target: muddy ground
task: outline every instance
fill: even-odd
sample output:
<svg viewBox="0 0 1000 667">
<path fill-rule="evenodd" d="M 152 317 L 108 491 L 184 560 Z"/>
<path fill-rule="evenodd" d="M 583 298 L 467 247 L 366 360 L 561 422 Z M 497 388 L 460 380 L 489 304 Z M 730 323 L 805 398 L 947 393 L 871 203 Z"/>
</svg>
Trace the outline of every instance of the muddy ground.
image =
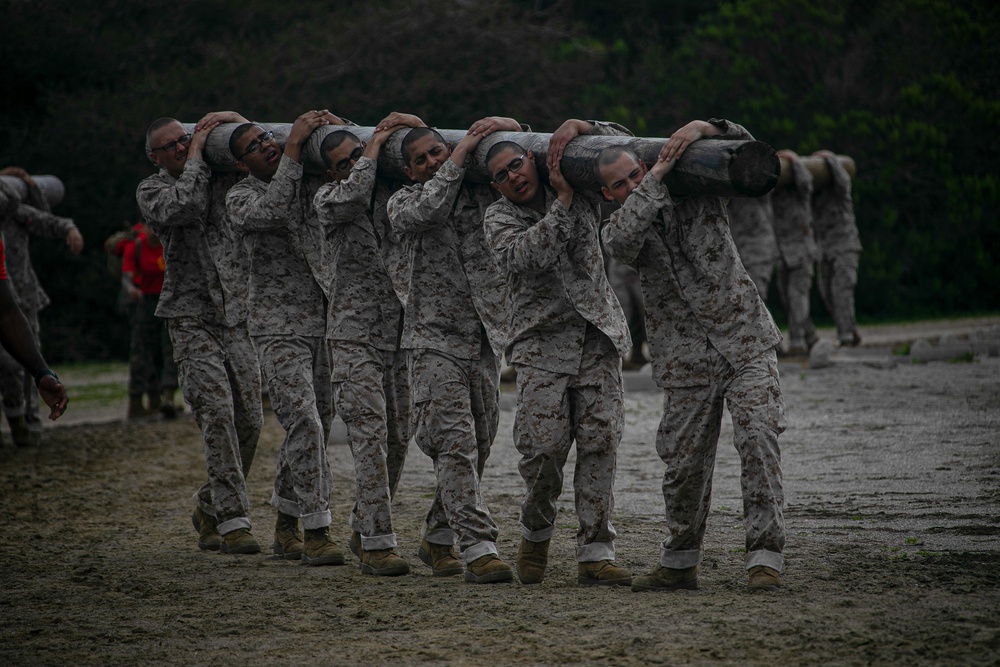
<svg viewBox="0 0 1000 667">
<path fill-rule="evenodd" d="M 891 343 L 916 334 L 870 331 L 871 347 L 834 356 L 833 366 L 813 370 L 797 359 L 780 363 L 790 428 L 782 437 L 788 538 L 784 589 L 752 595 L 745 590 L 738 459 L 731 445 L 731 425 L 724 427 L 699 591 L 663 594 L 577 587 L 574 557 L 575 525 L 569 477 L 547 579 L 540 586 L 467 584 L 459 578 L 435 578 L 415 557 L 419 524 L 434 490 L 429 460 L 413 445 L 394 510 L 401 548 L 414 570 L 400 579 L 361 575 L 352 556 L 346 566 L 311 568 L 261 555 L 236 557 L 198 551 L 189 518 L 191 494 L 204 477 L 200 435 L 189 413 L 175 421 L 122 422 L 123 408 L 71 403 L 66 422 L 48 430 L 41 449 L 0 448 L 0 664 L 329 664 L 574 665 L 720 664 L 959 665 L 1000 663 L 1000 359 L 981 354 L 972 361 L 919 363 L 889 353 Z M 620 451 L 616 493 L 619 562 L 642 574 L 655 564 L 661 533 L 660 463 L 652 447 L 661 401 L 643 372 L 628 374 L 627 425 Z M 501 530 L 499 549 L 510 560 L 516 555 L 518 502 L 522 488 L 511 439 L 512 403 L 506 394 L 500 432 L 482 487 Z M 250 480 L 256 535 L 269 545 L 274 513 L 267 503 L 281 431 L 270 412 Z M 334 441 L 330 448 L 336 476 L 334 538 L 347 544 L 346 516 L 352 501 L 351 461 L 347 447 Z"/>
</svg>

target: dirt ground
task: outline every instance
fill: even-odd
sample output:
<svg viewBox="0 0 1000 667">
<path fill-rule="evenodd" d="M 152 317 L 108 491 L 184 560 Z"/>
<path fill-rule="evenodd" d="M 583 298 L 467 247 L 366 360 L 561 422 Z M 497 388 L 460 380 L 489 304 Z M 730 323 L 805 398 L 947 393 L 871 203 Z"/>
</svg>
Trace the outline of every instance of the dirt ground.
<svg viewBox="0 0 1000 667">
<path fill-rule="evenodd" d="M 1000 358 L 979 354 L 972 361 L 916 363 L 890 353 L 890 345 L 915 339 L 924 329 L 864 331 L 871 346 L 834 355 L 832 365 L 817 370 L 796 359 L 780 363 L 789 427 L 782 437 L 787 533 L 785 585 L 779 592 L 750 594 L 745 589 L 738 463 L 728 422 L 723 431 L 699 590 L 666 594 L 577 587 L 571 461 L 547 577 L 541 585 L 471 585 L 458 578 L 434 578 L 415 556 L 419 525 L 434 490 L 429 460 L 412 445 L 394 512 L 401 548 L 414 570 L 400 579 L 362 575 L 350 554 L 345 567 L 305 567 L 268 556 L 230 556 L 198 551 L 189 517 L 192 493 L 205 475 L 201 439 L 190 413 L 175 421 L 122 422 L 123 406 L 99 407 L 72 402 L 65 422 L 49 429 L 39 449 L 0 448 L 0 664 L 339 664 L 646 665 L 650 664 L 887 665 L 1000 665 Z M 642 371 L 627 376 L 627 420 L 615 488 L 618 561 L 641 574 L 654 566 L 662 533 L 661 464 L 652 447 L 661 398 Z M 511 439 L 513 404 L 506 394 L 500 432 L 482 487 L 501 530 L 499 551 L 511 561 L 516 553 L 518 504 L 522 488 Z M 256 535 L 269 546 L 274 514 L 267 502 L 282 431 L 269 412 L 256 463 L 249 476 Z M 336 437 L 330 448 L 336 478 L 333 500 L 335 540 L 346 546 L 353 483 L 349 450 Z M 972 325 L 973 333 L 997 336 L 997 319 Z"/>
</svg>

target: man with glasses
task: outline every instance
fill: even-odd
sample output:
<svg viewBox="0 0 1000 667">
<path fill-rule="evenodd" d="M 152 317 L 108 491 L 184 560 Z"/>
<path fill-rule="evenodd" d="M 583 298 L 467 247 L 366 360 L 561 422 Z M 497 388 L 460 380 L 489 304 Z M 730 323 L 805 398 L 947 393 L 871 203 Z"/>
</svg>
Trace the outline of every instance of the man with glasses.
<svg viewBox="0 0 1000 667">
<path fill-rule="evenodd" d="M 577 535 L 578 584 L 583 585 L 630 585 L 632 572 L 615 564 L 615 530 L 611 522 L 616 455 L 623 427 L 623 394 L 621 359 L 628 354 L 631 339 L 623 311 L 607 279 L 599 238 L 599 216 L 596 197 L 584 198 L 562 177 L 559 161 L 567 143 L 578 134 L 619 135 L 628 133 L 621 126 L 574 120 L 566 121 L 550 138 L 547 163 L 551 188 L 540 181 L 534 154 L 513 142 L 496 143 L 487 154 L 487 166 L 501 198 L 486 210 L 485 227 L 487 239 L 510 286 L 512 322 L 506 360 L 515 368 L 518 400 L 513 443 L 522 456 L 518 466 L 527 487 L 520 511 L 521 537 L 516 568 L 522 584 L 541 583 L 547 566 L 550 541 L 556 531 L 557 500 L 563 488 L 563 469 L 574 440 L 578 451 L 574 479 L 576 511 L 579 523 Z"/>
<path fill-rule="evenodd" d="M 147 155 L 160 171 L 139 183 L 136 196 L 141 214 L 163 243 L 166 272 L 156 315 L 166 320 L 178 368 L 179 386 L 199 425 L 204 439 L 208 480 L 195 495 L 197 505 L 192 516 L 200 549 L 236 554 L 260 553 L 260 546 L 252 534 L 245 477 L 249 473 L 263 422 L 259 365 L 246 326 L 247 257 L 242 239 L 233 229 L 225 209 L 224 195 L 237 178 L 235 173 L 211 172 L 202 155 L 209 133 L 221 123 L 247 122 L 236 112 L 212 112 L 199 120 L 192 135 L 174 118 L 161 118 L 151 124 L 146 135 Z"/>
<path fill-rule="evenodd" d="M 492 199 L 489 188 L 464 184 L 465 160 L 484 137 L 495 131 L 516 131 L 522 128 L 514 119 L 489 117 L 476 122 L 453 150 L 434 129 L 422 127 L 410 129 L 401 145 L 405 174 L 416 184 L 402 188 L 391 197 L 386 210 L 403 256 L 392 278 L 404 305 L 401 347 L 407 350 L 415 421 L 415 440 L 420 449 L 432 459 L 437 477 L 437 492 L 424 524 L 418 557 L 439 577 L 462 574 L 462 564 L 451 551 L 456 539 L 465 565 L 465 580 L 474 584 L 512 581 L 513 569 L 496 555 L 498 531 L 480 491 L 480 481 L 499 423 L 499 354 L 506 342 L 506 292 L 503 278 L 485 243 L 482 224 L 483 212 Z"/>
<path fill-rule="evenodd" d="M 395 550 L 397 542 L 392 523 L 391 502 L 397 488 L 410 436 L 410 400 L 404 355 L 397 348 L 402 309 L 385 265 L 392 248 L 385 211 L 388 190 L 376 180 L 377 158 L 384 143 L 402 124 L 376 131 L 366 146 L 349 130 L 336 130 L 325 137 L 320 150 L 331 181 L 320 188 L 314 198 L 314 207 L 327 236 L 333 281 L 330 288 L 326 335 L 331 357 L 335 409 L 344 422 L 354 461 L 356 482 L 355 501 L 349 520 L 352 529 L 351 550 L 359 559 L 362 573 L 383 576 L 405 575 L 410 565 Z M 419 118 L 408 116 L 406 126 L 423 126 Z"/>
<path fill-rule="evenodd" d="M 324 110 L 305 112 L 294 121 L 283 148 L 271 133 L 249 122 L 233 131 L 228 144 L 240 170 L 250 172 L 246 179 L 231 188 L 225 200 L 235 228 L 244 235 L 249 257 L 248 328 L 256 348 L 274 412 L 286 434 L 280 449 L 271 503 L 277 511 L 273 549 L 276 555 L 301 561 L 303 565 L 343 565 L 344 551 L 330 539 L 329 529 L 332 519 L 329 504 L 333 481 L 325 447 L 334 415 L 329 354 L 326 343 L 326 303 L 331 280 L 324 233 L 314 213 L 301 159 L 302 147 L 315 129 L 328 124 L 343 125 L 344 121 Z M 304 532 L 304 540 L 297 529 L 300 521 Z"/>
<path fill-rule="evenodd" d="M 605 196 L 621 205 L 603 231 L 604 246 L 612 256 L 637 268 L 642 278 L 654 380 L 664 390 L 663 414 L 656 438 L 656 451 L 666 465 L 662 483 L 667 535 L 660 545 L 657 568 L 633 580 L 632 591 L 665 591 L 696 588 L 710 503 L 713 472 L 725 402 L 732 417 L 735 446 L 741 458 L 748 585 L 751 590 L 772 590 L 780 586 L 785 537 L 782 515 L 783 494 L 778 437 L 785 427 L 775 348 L 782 338 L 738 255 L 730 233 L 725 199 L 711 196 L 673 197 L 663 181 L 689 144 L 707 137 L 746 141 L 753 137 L 740 125 L 716 119 L 694 121 L 677 130 L 663 146 L 656 162 L 649 170 L 627 146 L 604 149 L 596 160 Z"/>
</svg>

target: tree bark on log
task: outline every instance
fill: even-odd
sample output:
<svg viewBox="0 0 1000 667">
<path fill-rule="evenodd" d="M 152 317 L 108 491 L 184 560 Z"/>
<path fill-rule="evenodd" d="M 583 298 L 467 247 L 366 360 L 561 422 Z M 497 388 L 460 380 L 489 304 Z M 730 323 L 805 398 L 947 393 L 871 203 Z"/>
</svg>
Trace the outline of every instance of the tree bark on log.
<svg viewBox="0 0 1000 667">
<path fill-rule="evenodd" d="M 764 142 L 750 141 L 701 140 L 690 145 L 666 179 L 667 186 L 674 195 L 760 196 L 770 191 L 778 181 L 780 164 L 774 150 Z M 647 165 L 653 165 L 666 139 L 623 136 L 597 136 L 581 135 L 567 144 L 561 164 L 563 173 L 569 183 L 579 189 L 595 191 L 600 188 L 595 170 L 595 158 L 605 146 L 628 144 Z M 485 164 L 485 157 L 491 145 L 503 141 L 513 141 L 533 152 L 540 171 L 547 177 L 545 160 L 551 133 L 519 132 L 498 132 L 485 137 L 467 163 L 466 179 L 485 184 L 490 180 Z M 325 135 L 340 129 L 347 129 L 363 140 L 368 140 L 374 131 L 373 127 L 347 126 L 323 126 L 313 132 L 303 149 L 302 159 L 305 170 L 312 173 L 325 173 L 319 148 Z M 229 137 L 239 124 L 223 124 L 211 132 L 206 143 L 205 158 L 211 168 L 224 171 L 235 169 L 235 160 L 228 147 Z M 385 143 L 378 159 L 379 174 L 388 179 L 407 181 L 400 147 L 407 129 L 397 130 Z M 262 127 L 273 131 L 277 140 L 284 145 L 292 125 L 287 123 L 260 123 Z M 454 145 L 466 134 L 465 130 L 438 130 L 444 139 Z M 193 131 L 193 124 L 184 124 L 188 131 Z"/>
<path fill-rule="evenodd" d="M 819 156 L 800 156 L 800 159 L 813 178 L 813 189 L 821 189 L 830 184 L 831 176 L 826 160 Z M 780 175 L 776 185 L 781 186 L 791 185 L 794 181 L 790 162 L 785 158 L 779 156 L 780 164 Z M 836 155 L 839 161 L 852 180 L 856 177 L 856 164 L 850 156 L 844 155 Z"/>
<path fill-rule="evenodd" d="M 32 175 L 31 177 L 38 186 L 42 194 L 51 207 L 57 206 L 63 199 L 65 192 L 64 185 L 60 179 L 53 175 Z M 27 203 L 28 193 L 27 185 L 19 178 L 15 176 L 5 175 L 0 175 L 0 178 L 18 194 L 22 203 Z"/>
</svg>

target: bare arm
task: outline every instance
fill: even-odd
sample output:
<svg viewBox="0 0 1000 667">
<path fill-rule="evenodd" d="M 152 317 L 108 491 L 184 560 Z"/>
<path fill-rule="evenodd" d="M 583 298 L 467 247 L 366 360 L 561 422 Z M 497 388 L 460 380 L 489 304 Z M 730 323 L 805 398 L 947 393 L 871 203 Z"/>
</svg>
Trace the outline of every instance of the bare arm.
<svg viewBox="0 0 1000 667">
<path fill-rule="evenodd" d="M 50 408 L 50 419 L 55 420 L 64 412 L 68 403 L 68 399 L 65 388 L 49 368 L 37 347 L 30 326 L 14 300 L 8 280 L 0 280 L 0 342 L 16 361 L 22 365 L 29 374 L 34 377 L 41 397 Z"/>
</svg>

